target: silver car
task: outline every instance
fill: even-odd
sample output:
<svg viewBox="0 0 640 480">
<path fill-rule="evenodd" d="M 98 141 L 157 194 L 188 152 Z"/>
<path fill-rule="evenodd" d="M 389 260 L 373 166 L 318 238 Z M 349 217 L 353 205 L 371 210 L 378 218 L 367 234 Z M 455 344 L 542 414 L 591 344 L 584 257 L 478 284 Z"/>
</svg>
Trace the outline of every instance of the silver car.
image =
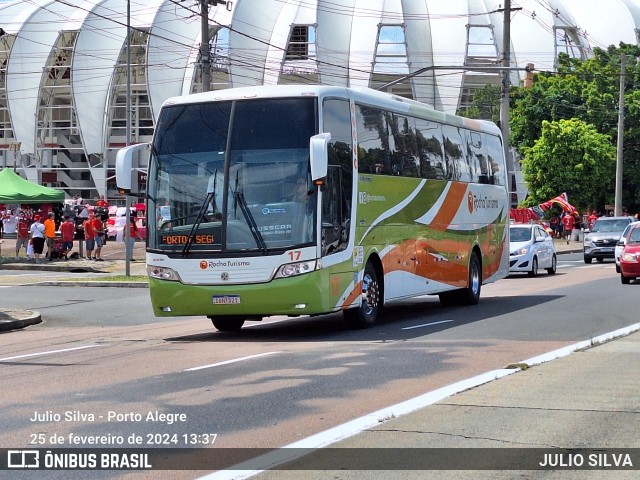
<svg viewBox="0 0 640 480">
<path fill-rule="evenodd" d="M 534 277 L 538 275 L 539 268 L 543 268 L 550 274 L 556 274 L 557 258 L 553 239 L 540 224 L 511 224 L 509 229 L 510 241 L 510 272 L 525 272 L 530 276 Z"/>
<path fill-rule="evenodd" d="M 583 244 L 583 255 L 585 263 L 590 264 L 594 258 L 601 263 L 606 258 L 615 259 L 615 248 L 625 229 L 634 219 L 629 216 L 621 216 L 619 217 L 601 217 L 597 219 L 593 226 L 584 237 Z"/>
</svg>

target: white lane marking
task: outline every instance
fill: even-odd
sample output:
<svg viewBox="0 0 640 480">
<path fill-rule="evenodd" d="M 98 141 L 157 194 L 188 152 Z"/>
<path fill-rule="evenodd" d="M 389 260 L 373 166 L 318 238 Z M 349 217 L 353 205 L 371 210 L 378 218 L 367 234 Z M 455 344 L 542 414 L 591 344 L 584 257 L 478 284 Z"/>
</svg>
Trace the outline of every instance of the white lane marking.
<svg viewBox="0 0 640 480">
<path fill-rule="evenodd" d="M 442 321 L 432 322 L 430 323 L 418 325 L 407 327 L 403 327 L 402 330 L 410 330 L 412 329 L 426 327 L 445 323 L 454 322 L 454 320 L 444 320 Z"/>
<path fill-rule="evenodd" d="M 94 344 L 96 345 L 90 345 L 65 349 L 49 351 L 20 355 L 11 357 L 1 358 L 0 362 L 5 361 L 18 359 L 39 356 L 67 352 L 103 346 L 104 345 L 100 345 Z"/>
<path fill-rule="evenodd" d="M 238 362 L 276 354 L 281 353 L 280 351 L 275 351 L 273 352 L 269 352 L 248 356 L 230 360 L 220 362 L 212 364 L 195 367 L 189 368 L 182 371 L 186 371 L 185 372 L 189 371 L 193 371 L 225 365 Z"/>
<path fill-rule="evenodd" d="M 249 478 L 275 466 L 297 459 L 305 453 L 305 449 L 322 448 L 360 433 L 365 430 L 379 425 L 393 418 L 410 413 L 433 404 L 448 397 L 466 390 L 512 374 L 521 371 L 520 369 L 497 369 L 441 388 L 397 404 L 387 407 L 285 446 L 266 454 L 247 461 L 244 465 L 260 465 L 265 467 L 261 470 L 251 469 L 242 469 L 243 464 L 234 466 L 235 470 L 225 470 L 202 476 L 197 480 L 237 480 Z M 570 354 L 586 347 L 628 335 L 640 329 L 640 322 L 626 327 L 534 357 L 519 363 L 524 363 L 531 365 L 547 362 Z"/>
</svg>

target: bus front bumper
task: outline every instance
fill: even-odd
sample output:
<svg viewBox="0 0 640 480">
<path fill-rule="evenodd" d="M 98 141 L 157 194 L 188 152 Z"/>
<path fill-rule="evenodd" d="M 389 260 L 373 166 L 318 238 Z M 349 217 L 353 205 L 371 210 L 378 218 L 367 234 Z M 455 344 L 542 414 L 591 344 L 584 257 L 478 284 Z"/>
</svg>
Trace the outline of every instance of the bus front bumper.
<svg viewBox="0 0 640 480">
<path fill-rule="evenodd" d="M 238 285 L 189 285 L 174 281 L 169 281 L 150 278 L 150 292 L 154 314 L 159 317 L 204 315 L 209 316 L 224 315 L 253 316 L 286 315 L 305 315 L 331 312 L 337 309 L 327 302 L 327 295 L 322 295 L 323 273 L 319 271 L 295 277 L 275 279 L 265 283 Z"/>
</svg>

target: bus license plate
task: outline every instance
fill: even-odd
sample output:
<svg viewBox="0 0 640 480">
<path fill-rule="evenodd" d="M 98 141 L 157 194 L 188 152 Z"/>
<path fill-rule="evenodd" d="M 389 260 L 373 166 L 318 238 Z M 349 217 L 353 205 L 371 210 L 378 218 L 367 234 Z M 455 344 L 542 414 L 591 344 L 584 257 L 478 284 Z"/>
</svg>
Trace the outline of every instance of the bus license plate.
<svg viewBox="0 0 640 480">
<path fill-rule="evenodd" d="M 239 295 L 213 295 L 212 300 L 213 304 L 220 304 L 224 305 L 233 304 L 239 304 L 241 303 Z"/>
</svg>

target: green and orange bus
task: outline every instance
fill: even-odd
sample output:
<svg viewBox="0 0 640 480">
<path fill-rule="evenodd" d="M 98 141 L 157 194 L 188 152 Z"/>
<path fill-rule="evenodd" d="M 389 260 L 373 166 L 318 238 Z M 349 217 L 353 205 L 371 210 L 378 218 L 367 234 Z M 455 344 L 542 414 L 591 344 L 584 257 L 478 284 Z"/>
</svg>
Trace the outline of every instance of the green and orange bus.
<svg viewBox="0 0 640 480">
<path fill-rule="evenodd" d="M 120 189 L 130 188 L 132 162 L 141 150 L 148 149 L 146 258 L 152 304 L 156 316 L 205 315 L 219 331 L 239 330 L 245 322 L 273 315 L 302 316 L 342 311 L 350 327 L 366 327 L 376 322 L 385 304 L 411 297 L 436 294 L 445 305 L 477 304 L 483 285 L 508 275 L 508 232 L 509 210 L 503 145 L 499 129 L 492 123 L 444 114 L 423 103 L 369 89 L 303 85 L 238 88 L 172 98 L 163 103 L 151 145 L 130 145 L 118 152 L 116 174 Z"/>
</svg>

